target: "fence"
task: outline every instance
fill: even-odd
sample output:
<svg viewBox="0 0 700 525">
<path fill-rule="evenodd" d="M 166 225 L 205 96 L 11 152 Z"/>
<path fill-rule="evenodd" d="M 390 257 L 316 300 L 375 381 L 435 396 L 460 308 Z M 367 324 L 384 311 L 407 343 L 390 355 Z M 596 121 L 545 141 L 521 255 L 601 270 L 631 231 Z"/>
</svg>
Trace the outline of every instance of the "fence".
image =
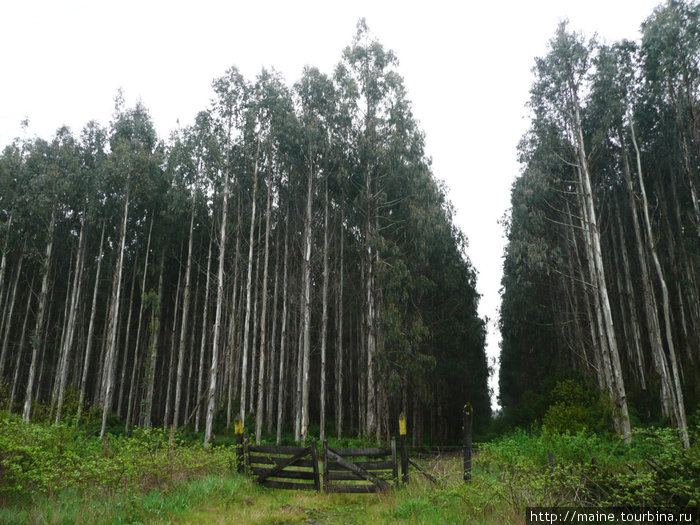
<svg viewBox="0 0 700 525">
<path fill-rule="evenodd" d="M 393 486 L 398 487 L 400 479 L 405 485 L 409 480 L 409 466 L 412 466 L 432 482 L 437 483 L 436 479 L 408 455 L 405 418 L 402 413 L 399 420 L 401 465 L 401 479 L 399 475 L 399 462 L 396 439 L 392 438 L 390 448 L 358 448 L 332 449 L 328 447 L 327 441 L 323 441 L 323 490 L 327 492 L 362 493 L 373 493 L 386 490 Z M 255 477 L 256 482 L 271 488 L 321 491 L 317 444 L 314 440 L 309 447 L 272 446 L 266 445 L 249 445 L 247 437 L 243 435 L 243 424 L 238 418 L 234 426 L 237 438 L 236 453 L 239 472 L 245 472 Z M 472 407 L 468 402 L 464 409 L 464 443 L 462 448 L 464 459 L 464 482 L 471 481 L 472 460 Z"/>
</svg>

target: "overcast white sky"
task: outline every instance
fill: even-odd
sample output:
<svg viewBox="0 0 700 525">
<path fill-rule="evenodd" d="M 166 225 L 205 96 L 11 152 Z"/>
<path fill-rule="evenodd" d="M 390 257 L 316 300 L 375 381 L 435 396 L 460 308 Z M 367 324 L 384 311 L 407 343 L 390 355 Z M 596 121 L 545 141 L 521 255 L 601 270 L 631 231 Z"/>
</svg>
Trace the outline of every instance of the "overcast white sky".
<svg viewBox="0 0 700 525">
<path fill-rule="evenodd" d="M 425 133 L 435 175 L 445 181 L 457 212 L 456 221 L 469 238 L 469 255 L 478 272 L 478 291 L 483 295 L 479 312 L 490 319 L 487 352 L 491 360 L 499 356 L 497 322 L 504 239 L 498 221 L 509 207 L 510 187 L 518 172 L 516 145 L 528 126 L 526 106 L 534 57 L 543 55 L 559 21 L 568 17 L 572 28 L 612 41 L 622 38 L 638 39 L 640 24 L 660 2 L 656 0 L 555 0 L 428 2 L 365 0 L 329 1 L 183 1 L 7 0 L 0 7 L 0 148 L 20 134 L 20 120 L 29 117 L 29 134 L 49 138 L 62 123 L 70 126 L 76 134 L 91 118 L 107 124 L 112 112 L 114 95 L 121 86 L 130 105 L 140 98 L 150 110 L 160 136 L 164 138 L 180 123 L 186 126 L 211 98 L 210 82 L 234 64 L 251 80 L 263 67 L 275 67 L 292 84 L 307 64 L 330 73 L 354 35 L 358 18 L 365 17 L 372 32 L 385 47 L 395 50 L 416 117 Z M 492 377 L 491 386 L 496 388 L 497 376 Z"/>
</svg>

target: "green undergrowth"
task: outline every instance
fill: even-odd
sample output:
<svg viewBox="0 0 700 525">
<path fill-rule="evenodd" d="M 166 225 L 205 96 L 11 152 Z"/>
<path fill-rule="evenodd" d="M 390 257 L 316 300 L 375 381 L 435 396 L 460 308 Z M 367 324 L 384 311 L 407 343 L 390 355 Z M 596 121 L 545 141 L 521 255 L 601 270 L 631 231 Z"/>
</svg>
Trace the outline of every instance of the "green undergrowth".
<svg viewBox="0 0 700 525">
<path fill-rule="evenodd" d="M 523 523 L 526 506 L 643 505 L 664 507 L 697 505 L 700 500 L 700 453 L 697 426 L 691 430 L 691 448 L 683 449 L 677 431 L 667 428 L 635 429 L 631 444 L 622 443 L 619 439 L 583 430 L 573 433 L 542 429 L 529 432 L 518 430 L 493 441 L 479 444 L 470 483 L 463 482 L 462 458 L 459 452 L 419 461 L 437 480 L 436 485 L 414 470 L 409 484 L 382 494 L 350 495 L 266 489 L 253 483 L 250 478 L 237 474 L 233 447 L 218 445 L 204 451 L 199 440 L 177 439 L 171 445 L 162 430 L 135 430 L 132 436 L 110 435 L 107 448 L 90 429 L 61 425 L 24 424 L 18 416 L 0 413 L 0 523 L 259 523 Z M 332 448 L 367 446 L 367 442 L 351 440 L 328 441 Z"/>
</svg>

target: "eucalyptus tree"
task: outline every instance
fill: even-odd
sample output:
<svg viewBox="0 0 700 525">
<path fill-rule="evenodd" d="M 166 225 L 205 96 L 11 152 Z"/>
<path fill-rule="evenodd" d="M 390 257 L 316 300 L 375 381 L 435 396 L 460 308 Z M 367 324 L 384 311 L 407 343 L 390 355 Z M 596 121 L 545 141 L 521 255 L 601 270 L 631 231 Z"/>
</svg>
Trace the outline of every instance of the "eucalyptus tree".
<svg viewBox="0 0 700 525">
<path fill-rule="evenodd" d="M 240 128 L 245 117 L 249 87 L 245 80 L 236 68 L 230 68 L 225 75 L 213 81 L 213 86 L 216 96 L 213 103 L 213 112 L 222 152 L 220 168 L 223 173 L 223 178 L 221 192 L 222 197 L 221 218 L 219 237 L 219 262 L 217 276 L 217 297 L 213 335 L 211 367 L 209 377 L 209 392 L 207 398 L 206 422 L 205 427 L 204 446 L 208 447 L 211 438 L 215 406 L 219 360 L 219 346 L 222 323 L 224 292 L 224 274 L 229 185 L 231 165 L 231 156 L 235 134 Z"/>
<path fill-rule="evenodd" d="M 110 192 L 114 199 L 122 201 L 122 208 L 117 252 L 112 280 L 112 287 L 107 325 L 107 335 L 105 355 L 102 374 L 103 380 L 102 392 L 104 397 L 100 437 L 104 437 L 108 415 L 111 411 L 112 398 L 114 386 L 114 374 L 117 358 L 117 332 L 124 265 L 126 243 L 130 206 L 138 206 L 145 196 L 157 196 L 162 190 L 158 183 L 162 155 L 151 119 L 145 107 L 139 103 L 133 108 L 124 110 L 118 97 L 115 117 L 110 129 Z"/>
<path fill-rule="evenodd" d="M 32 339 L 32 355 L 26 389 L 23 413 L 23 420 L 29 421 L 33 397 L 37 363 L 40 349 L 45 342 L 44 337 L 45 323 L 47 315 L 51 268 L 53 261 L 54 236 L 57 222 L 61 218 L 59 207 L 62 203 L 62 183 L 66 175 L 77 168 L 77 145 L 67 128 L 60 128 L 50 145 L 39 139 L 33 145 L 27 159 L 28 168 L 32 176 L 36 198 L 35 203 L 38 207 L 37 219 L 44 222 L 46 234 L 46 245 L 42 265 L 42 277 L 37 314 Z"/>
</svg>

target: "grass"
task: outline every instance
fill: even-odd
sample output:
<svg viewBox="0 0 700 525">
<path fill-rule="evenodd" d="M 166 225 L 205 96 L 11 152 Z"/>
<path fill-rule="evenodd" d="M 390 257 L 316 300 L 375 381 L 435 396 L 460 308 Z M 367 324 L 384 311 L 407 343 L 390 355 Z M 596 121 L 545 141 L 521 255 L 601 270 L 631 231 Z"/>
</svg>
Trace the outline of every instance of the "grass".
<svg viewBox="0 0 700 525">
<path fill-rule="evenodd" d="M 617 439 L 582 431 L 577 434 L 517 431 L 479 447 L 470 484 L 462 481 L 462 459 L 459 453 L 421 462 L 439 482 L 433 485 L 418 472 L 412 472 L 410 484 L 379 494 L 335 494 L 268 489 L 252 483 L 251 479 L 236 473 L 230 447 L 221 446 L 205 452 L 200 445 L 181 443 L 170 449 L 159 431 L 128 438 L 113 437 L 109 457 L 104 457 L 97 441 L 61 427 L 20 426 L 5 420 L 5 434 L 0 433 L 0 490 L 0 523 L 18 524 L 141 523 L 289 524 L 302 523 L 362 524 L 387 523 L 433 524 L 468 523 L 481 524 L 524 523 L 526 506 L 643 505 L 666 507 L 696 505 L 700 499 L 700 441 L 697 429 L 692 432 L 693 447 L 684 450 L 674 429 L 651 429 L 636 431 L 631 445 L 624 445 Z M 76 468 L 91 478 L 89 484 L 60 473 L 74 473 Z M 22 493 L 22 497 L 9 497 L 13 492 Z"/>
</svg>

